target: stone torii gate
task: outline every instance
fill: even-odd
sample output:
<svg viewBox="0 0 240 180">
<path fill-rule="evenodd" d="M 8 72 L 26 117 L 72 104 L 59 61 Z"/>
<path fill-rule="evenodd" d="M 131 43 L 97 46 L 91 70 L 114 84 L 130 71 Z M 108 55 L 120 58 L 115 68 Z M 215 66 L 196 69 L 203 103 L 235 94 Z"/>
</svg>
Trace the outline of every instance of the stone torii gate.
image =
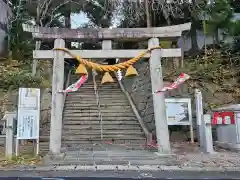
<svg viewBox="0 0 240 180">
<path fill-rule="evenodd" d="M 138 39 L 139 40 L 148 40 L 148 48 L 159 46 L 159 38 L 164 39 L 175 39 L 181 36 L 182 32 L 190 29 L 191 24 L 189 23 L 179 25 L 163 27 L 143 28 L 118 28 L 110 29 L 106 28 L 96 29 L 87 28 L 77 29 L 55 28 L 36 27 L 23 24 L 24 31 L 31 32 L 33 37 L 38 41 L 43 40 L 54 40 L 54 48 L 65 48 L 65 39 L 72 41 L 81 41 L 93 39 L 98 40 L 102 40 L 102 50 L 71 50 L 72 53 L 78 55 L 82 58 L 93 59 L 120 58 L 121 59 L 131 58 L 135 57 L 145 50 L 116 50 L 112 49 L 112 40 L 117 40 L 121 41 Z M 50 138 L 50 145 L 49 152 L 55 155 L 60 154 L 62 129 L 62 111 L 64 103 L 64 95 L 58 91 L 63 90 L 64 78 L 64 58 L 73 58 L 63 51 L 43 50 L 33 50 L 33 58 L 38 60 L 43 59 L 53 59 L 52 99 Z M 168 127 L 165 107 L 164 94 L 153 95 L 154 113 L 155 118 L 157 141 L 160 154 L 167 154 L 171 153 L 169 138 Z M 161 63 L 161 57 L 181 57 L 182 53 L 181 48 L 176 48 L 174 49 L 156 49 L 145 55 L 146 58 L 150 58 L 150 67 L 152 90 L 153 91 L 163 87 L 163 83 Z"/>
</svg>

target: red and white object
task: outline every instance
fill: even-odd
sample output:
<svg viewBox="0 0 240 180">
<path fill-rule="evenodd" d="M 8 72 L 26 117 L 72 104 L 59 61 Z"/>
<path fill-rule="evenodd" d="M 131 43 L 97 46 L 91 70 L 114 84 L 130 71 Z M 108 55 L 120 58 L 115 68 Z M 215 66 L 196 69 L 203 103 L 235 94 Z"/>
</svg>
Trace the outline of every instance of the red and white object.
<svg viewBox="0 0 240 180">
<path fill-rule="evenodd" d="M 222 125 L 235 124 L 235 121 L 234 112 L 214 112 L 212 122 L 213 125 L 220 125 L 220 124 Z"/>
<path fill-rule="evenodd" d="M 161 89 L 154 92 L 152 93 L 154 94 L 161 93 L 159 92 L 164 92 L 170 90 L 176 89 L 177 88 L 187 80 L 191 77 L 190 76 L 184 73 L 181 73 L 177 79 L 169 86 L 164 87 Z"/>
<path fill-rule="evenodd" d="M 78 81 L 71 85 L 69 87 L 62 91 L 64 93 L 74 92 L 78 90 L 86 81 L 88 77 L 89 76 L 85 75 L 81 77 Z"/>
</svg>

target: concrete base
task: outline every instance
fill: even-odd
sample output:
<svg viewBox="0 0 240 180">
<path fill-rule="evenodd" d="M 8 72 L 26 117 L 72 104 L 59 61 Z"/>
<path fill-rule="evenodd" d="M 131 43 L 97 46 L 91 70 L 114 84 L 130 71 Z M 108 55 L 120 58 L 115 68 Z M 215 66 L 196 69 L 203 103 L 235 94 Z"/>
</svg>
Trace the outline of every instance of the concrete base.
<svg viewBox="0 0 240 180">
<path fill-rule="evenodd" d="M 53 154 L 50 152 L 44 157 L 44 161 L 46 162 L 53 161 L 63 161 L 66 155 L 66 153 Z"/>
<path fill-rule="evenodd" d="M 236 151 L 240 151 L 240 144 L 230 143 L 224 142 L 216 141 L 214 142 L 215 146 L 225 149 L 233 150 Z"/>
</svg>

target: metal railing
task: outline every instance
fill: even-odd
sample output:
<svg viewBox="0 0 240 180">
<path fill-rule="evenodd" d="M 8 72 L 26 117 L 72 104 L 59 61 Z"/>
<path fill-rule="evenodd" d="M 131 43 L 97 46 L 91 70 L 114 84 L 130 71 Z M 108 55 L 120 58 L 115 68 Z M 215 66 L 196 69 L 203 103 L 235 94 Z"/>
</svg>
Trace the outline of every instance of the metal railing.
<svg viewBox="0 0 240 180">
<path fill-rule="evenodd" d="M 103 122 L 102 115 L 100 107 L 99 95 L 97 86 L 96 79 L 97 72 L 94 70 L 92 70 L 93 81 L 94 85 L 94 90 L 96 98 L 96 102 L 98 109 L 98 117 L 100 121 L 101 136 L 101 140 L 103 140 Z"/>
<path fill-rule="evenodd" d="M 149 131 L 146 126 L 137 109 L 131 97 L 125 88 L 122 82 L 121 81 L 121 80 L 116 81 L 118 82 L 123 93 L 124 93 L 127 98 L 134 113 L 139 123 L 142 128 L 147 139 L 147 143 L 149 144 L 152 143 L 152 133 L 150 132 Z M 117 74 L 115 71 L 115 75 L 117 78 Z"/>
<path fill-rule="evenodd" d="M 67 75 L 67 77 L 64 89 L 68 87 L 70 83 L 70 79 L 72 70 L 70 68 Z M 64 107 L 67 93 L 65 92 L 64 91 L 63 100 L 63 106 L 62 104 L 63 108 L 62 106 L 62 112 L 64 109 Z"/>
</svg>

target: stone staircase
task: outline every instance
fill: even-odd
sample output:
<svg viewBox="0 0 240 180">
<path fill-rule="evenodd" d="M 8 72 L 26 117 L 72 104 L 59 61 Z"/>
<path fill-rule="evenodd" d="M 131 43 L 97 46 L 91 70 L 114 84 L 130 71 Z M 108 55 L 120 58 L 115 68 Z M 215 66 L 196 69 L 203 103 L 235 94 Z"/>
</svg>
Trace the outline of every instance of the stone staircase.
<svg viewBox="0 0 240 180">
<path fill-rule="evenodd" d="M 146 142 L 146 139 L 141 127 L 136 118 L 124 93 L 122 92 L 116 79 L 114 83 L 100 85 L 100 79 L 96 80 L 97 84 L 100 104 L 100 109 L 102 120 L 99 116 L 99 111 L 96 100 L 93 81 L 92 79 L 89 79 L 77 92 L 69 93 L 66 98 L 64 107 L 63 116 L 62 146 L 68 150 L 88 149 L 97 149 L 102 150 L 103 146 L 107 145 L 116 147 L 123 146 L 129 149 L 143 149 Z M 72 75 L 70 83 L 74 83 L 80 76 Z"/>
</svg>

